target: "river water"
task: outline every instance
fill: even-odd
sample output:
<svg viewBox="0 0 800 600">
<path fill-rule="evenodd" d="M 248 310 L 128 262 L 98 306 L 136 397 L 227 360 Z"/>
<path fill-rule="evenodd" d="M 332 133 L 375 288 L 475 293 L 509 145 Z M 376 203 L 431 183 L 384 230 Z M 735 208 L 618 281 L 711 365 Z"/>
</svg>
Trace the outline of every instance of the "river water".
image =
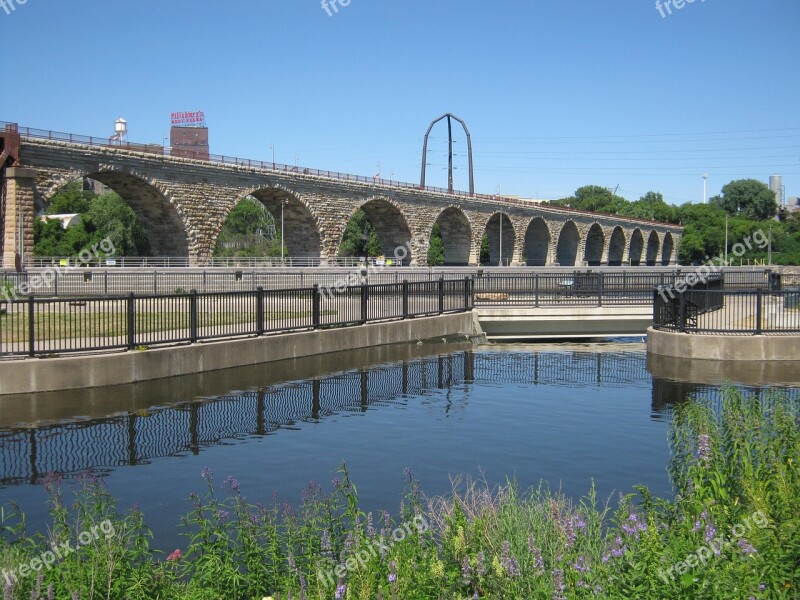
<svg viewBox="0 0 800 600">
<path fill-rule="evenodd" d="M 621 343 L 476 347 L 451 343 L 392 346 L 114 388 L 0 398 L 0 506 L 18 501 L 35 530 L 46 525 L 45 495 L 40 479 L 49 472 L 65 473 L 68 488 L 82 472 L 100 476 L 125 509 L 138 503 L 155 533 L 154 546 L 167 550 L 185 545 L 176 528 L 181 516 L 190 510 L 189 493 L 205 490 L 200 471 L 209 466 L 219 481 L 234 475 L 250 501 L 272 502 L 274 492 L 294 503 L 311 479 L 330 489 L 338 465 L 346 464 L 365 508 L 396 511 L 403 493 L 404 467 L 412 467 L 426 494 L 445 494 L 457 474 L 483 478 L 493 486 L 514 477 L 523 489 L 543 483 L 579 499 L 594 483 L 602 500 L 643 483 L 659 496 L 672 495 L 667 473 L 669 421 L 675 404 L 692 395 L 718 395 L 721 382 L 731 378 L 759 389 L 765 381 L 780 383 L 796 393 L 797 374 L 758 365 L 731 374 L 715 363 L 697 365 L 647 357 L 643 344 Z"/>
</svg>

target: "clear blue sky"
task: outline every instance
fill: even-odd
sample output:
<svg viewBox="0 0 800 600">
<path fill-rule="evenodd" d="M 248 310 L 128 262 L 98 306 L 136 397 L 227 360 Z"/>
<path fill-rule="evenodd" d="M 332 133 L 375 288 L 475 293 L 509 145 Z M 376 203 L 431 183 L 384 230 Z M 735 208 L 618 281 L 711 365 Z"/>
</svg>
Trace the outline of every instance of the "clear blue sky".
<svg viewBox="0 0 800 600">
<path fill-rule="evenodd" d="M 273 143 L 277 161 L 370 176 L 376 173 L 408 181 L 418 181 L 423 133 L 432 119 L 448 111 L 465 118 L 474 139 L 477 191 L 547 198 L 564 197 L 586 183 L 611 187 L 632 201 L 649 190 L 661 191 L 671 203 L 702 200 L 702 173 L 709 173 L 709 196 L 733 178 L 752 177 L 766 182 L 771 172 L 783 173 L 787 196 L 800 196 L 800 3 L 796 0 L 697 0 L 663 18 L 652 0 L 496 0 L 492 1 L 354 0 L 329 17 L 318 0 L 29 0 L 8 15 L 0 7 L 0 36 L 5 57 L 0 119 L 35 127 L 94 135 L 110 135 L 117 116 L 129 120 L 130 140 L 159 143 L 169 127 L 170 112 L 204 110 L 209 125 L 212 153 L 270 160 Z M 438 127 L 430 144 L 429 184 L 446 185 L 446 129 Z M 456 188 L 467 188 L 465 142 L 458 132 Z"/>
</svg>

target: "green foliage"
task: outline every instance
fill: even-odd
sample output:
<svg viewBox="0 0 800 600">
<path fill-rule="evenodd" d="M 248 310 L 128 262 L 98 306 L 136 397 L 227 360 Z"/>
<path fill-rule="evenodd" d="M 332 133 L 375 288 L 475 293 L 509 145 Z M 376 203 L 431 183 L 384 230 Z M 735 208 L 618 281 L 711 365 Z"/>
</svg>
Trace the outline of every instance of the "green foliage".
<svg viewBox="0 0 800 600">
<path fill-rule="evenodd" d="M 72 257 L 77 256 L 83 251 L 95 248 L 100 255 L 100 243 L 107 238 L 114 246 L 114 256 L 145 256 L 150 254 L 150 244 L 144 229 L 133 210 L 115 192 L 99 195 L 81 190 L 79 183 L 72 183 L 54 196 L 45 214 L 76 213 L 81 214 L 81 222 L 64 230 L 59 221 L 55 220 L 42 221 L 38 219 L 34 221 L 34 253 L 39 256 L 53 256 Z"/>
<path fill-rule="evenodd" d="M 479 264 L 482 266 L 489 265 L 490 261 L 491 261 L 490 256 L 488 235 L 484 234 L 481 239 L 480 253 L 479 258 Z"/>
<path fill-rule="evenodd" d="M 754 179 L 744 179 L 730 182 L 722 188 L 722 195 L 711 198 L 708 203 L 720 207 L 732 216 L 741 216 L 751 220 L 764 221 L 774 217 L 777 209 L 776 197 L 766 184 Z"/>
<path fill-rule="evenodd" d="M 213 256 L 224 257 L 232 257 L 281 256 L 281 243 L 280 232 L 273 217 L 260 201 L 253 197 L 248 196 L 238 203 L 230 212 L 217 239 Z M 288 249 L 283 246 L 284 255 L 288 255 Z"/>
<path fill-rule="evenodd" d="M 800 406 L 778 393 L 745 398 L 737 389 L 725 388 L 721 409 L 711 400 L 690 401 L 678 408 L 670 428 L 670 473 L 676 493 L 675 500 L 658 499 L 641 485 L 613 506 L 598 502 L 594 489 L 577 502 L 542 487 L 522 493 L 513 480 L 495 490 L 470 480 L 456 480 L 450 495 L 423 500 L 417 480 L 408 470 L 404 502 L 398 515 L 363 513 L 356 488 L 343 466 L 330 494 L 311 483 L 296 506 L 276 499 L 268 506 L 249 502 L 232 476 L 218 487 L 210 470 L 203 470 L 207 491 L 191 495 L 192 509 L 181 522 L 187 545 L 163 559 L 148 547 L 150 535 L 137 508 L 122 515 L 102 484 L 84 478 L 73 506 L 66 506 L 59 484 L 48 481 L 52 524 L 49 528 L 56 540 L 74 540 L 91 525 L 110 520 L 115 535 L 94 541 L 43 572 L 40 582 L 29 576 L 7 589 L 5 599 L 41 598 L 52 585 L 52 597 L 108 598 L 249 599 L 274 595 L 332 599 L 341 584 L 348 598 L 403 598 L 408 600 L 482 598 L 536 599 L 565 598 L 662 598 L 666 599 L 795 598 L 800 580 Z M 39 555 L 50 545 L 43 536 L 25 537 L 23 516 L 15 511 L 0 513 L 0 569 L 13 569 Z M 336 576 L 338 565 L 347 566 Z"/>
<path fill-rule="evenodd" d="M 676 207 L 670 205 L 665 202 L 662 194 L 650 191 L 637 201 L 624 205 L 617 214 L 626 217 L 673 223 L 677 221 L 677 212 Z"/>
<path fill-rule="evenodd" d="M 445 262 L 445 250 L 439 224 L 437 222 L 433 226 L 428 249 L 427 260 L 429 266 L 442 266 Z"/>
<path fill-rule="evenodd" d="M 574 208 L 572 209 L 584 210 L 607 214 L 617 214 L 629 203 L 624 198 L 617 196 L 607 188 L 594 185 L 588 185 L 580 188 L 576 191 L 574 196 L 550 202 L 551 205 Z"/>
<path fill-rule="evenodd" d="M 382 244 L 375 230 L 364 211 L 359 209 L 350 220 L 347 225 L 345 230 L 339 252 L 339 256 L 346 257 L 374 257 L 383 255 Z"/>
</svg>

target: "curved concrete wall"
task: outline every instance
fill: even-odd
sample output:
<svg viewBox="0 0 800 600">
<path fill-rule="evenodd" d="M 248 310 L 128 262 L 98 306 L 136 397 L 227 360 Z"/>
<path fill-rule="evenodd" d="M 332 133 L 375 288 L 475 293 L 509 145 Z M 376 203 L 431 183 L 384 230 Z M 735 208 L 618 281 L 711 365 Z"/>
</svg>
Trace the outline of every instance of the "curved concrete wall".
<svg viewBox="0 0 800 600">
<path fill-rule="evenodd" d="M 697 360 L 742 361 L 800 361 L 800 335 L 775 335 L 771 336 L 757 335 L 738 336 L 730 335 L 706 335 L 679 333 L 657 330 L 650 327 L 647 331 L 647 349 L 650 354 L 679 358 Z"/>
</svg>

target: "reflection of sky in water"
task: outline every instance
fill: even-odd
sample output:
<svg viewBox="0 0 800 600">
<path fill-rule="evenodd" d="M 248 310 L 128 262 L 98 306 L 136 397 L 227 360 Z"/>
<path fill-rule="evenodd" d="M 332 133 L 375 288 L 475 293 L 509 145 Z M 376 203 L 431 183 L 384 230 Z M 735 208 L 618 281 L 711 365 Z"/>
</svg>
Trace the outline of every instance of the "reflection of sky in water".
<svg viewBox="0 0 800 600">
<path fill-rule="evenodd" d="M 38 475 L 54 470 L 73 472 L 93 466 L 106 473 L 106 483 L 124 508 L 138 502 L 156 533 L 156 545 L 168 549 L 181 545 L 174 526 L 188 507 L 188 493 L 202 489 L 201 468 L 211 466 L 219 480 L 235 474 L 248 498 L 270 502 L 273 490 L 294 502 L 310 479 L 327 486 L 337 466 L 346 461 L 366 509 L 397 509 L 403 489 L 403 467 L 412 466 L 427 494 L 447 493 L 451 476 L 483 474 L 491 485 L 515 478 L 524 489 L 542 481 L 575 497 L 585 494 L 595 480 L 601 499 L 644 482 L 658 495 L 669 495 L 667 425 L 671 403 L 693 391 L 717 388 L 651 380 L 644 351 L 544 352 L 517 350 L 461 352 L 394 363 L 319 378 L 278 385 L 100 420 L 25 431 L 5 432 L 0 439 L 0 478 L 9 485 L 0 490 L 0 503 L 18 499 L 35 527 L 42 524 L 44 496 L 40 486 L 30 485 L 34 464 Z M 239 389 L 247 389 L 248 381 L 240 381 Z"/>
</svg>

